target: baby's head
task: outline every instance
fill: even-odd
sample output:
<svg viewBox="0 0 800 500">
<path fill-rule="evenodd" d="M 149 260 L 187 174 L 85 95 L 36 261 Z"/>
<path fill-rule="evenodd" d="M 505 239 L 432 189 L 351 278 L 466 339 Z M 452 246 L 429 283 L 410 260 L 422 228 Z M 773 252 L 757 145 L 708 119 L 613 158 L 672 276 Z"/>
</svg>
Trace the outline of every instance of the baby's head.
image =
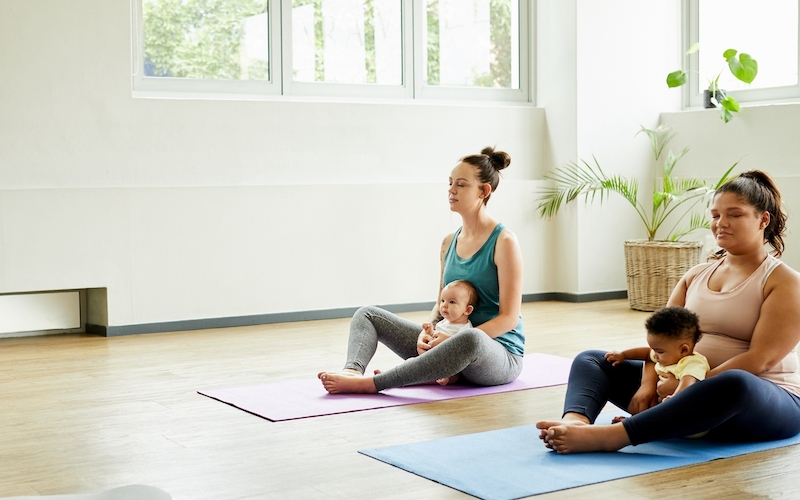
<svg viewBox="0 0 800 500">
<path fill-rule="evenodd" d="M 698 318 L 696 314 L 682 307 L 665 307 L 649 317 L 645 324 L 647 331 L 647 341 L 654 354 L 655 360 L 663 366 L 673 365 L 686 356 L 693 354 L 695 345 L 701 336 Z"/>
<path fill-rule="evenodd" d="M 456 280 L 448 284 L 442 289 L 439 310 L 442 317 L 453 323 L 459 324 L 467 322 L 469 316 L 477 305 L 478 297 L 475 287 L 469 282 L 465 280 Z"/>
</svg>

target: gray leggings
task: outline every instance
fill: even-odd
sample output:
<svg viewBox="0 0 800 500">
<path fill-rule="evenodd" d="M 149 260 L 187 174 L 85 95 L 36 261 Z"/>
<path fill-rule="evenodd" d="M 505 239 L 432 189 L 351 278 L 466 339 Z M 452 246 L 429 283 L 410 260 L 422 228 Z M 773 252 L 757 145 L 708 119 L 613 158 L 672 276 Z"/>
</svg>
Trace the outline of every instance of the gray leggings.
<svg viewBox="0 0 800 500">
<path fill-rule="evenodd" d="M 466 380 L 476 385 L 489 386 L 506 384 L 517 378 L 522 369 L 523 357 L 511 353 L 502 345 L 477 328 L 463 330 L 422 355 L 418 355 L 416 345 L 422 326 L 377 307 L 362 307 L 355 313 L 351 322 L 346 369 L 354 369 L 364 373 L 380 342 L 407 361 L 374 377 L 374 382 L 378 391 L 390 388 L 418 384 L 459 374 Z"/>
</svg>

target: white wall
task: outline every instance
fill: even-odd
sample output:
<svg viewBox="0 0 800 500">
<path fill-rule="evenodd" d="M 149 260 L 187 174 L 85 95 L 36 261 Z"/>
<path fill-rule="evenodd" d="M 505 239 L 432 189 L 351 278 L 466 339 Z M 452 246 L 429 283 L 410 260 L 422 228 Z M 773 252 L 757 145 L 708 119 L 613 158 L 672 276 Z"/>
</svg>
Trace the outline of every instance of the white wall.
<svg viewBox="0 0 800 500">
<path fill-rule="evenodd" d="M 433 301 L 439 276 L 438 251 L 442 237 L 460 223 L 446 205 L 447 174 L 460 157 L 492 144 L 512 154 L 512 165 L 488 207 L 519 235 L 526 261 L 523 293 L 551 292 L 546 263 L 550 261 L 546 224 L 533 216 L 533 193 L 544 168 L 544 111 L 530 106 L 393 103 L 378 104 L 348 103 L 135 99 L 131 97 L 130 10 L 129 0 L 0 0 L 0 293 L 108 287 L 108 324 L 113 326 L 207 318 L 352 307 L 368 303 L 411 303 Z"/>
<path fill-rule="evenodd" d="M 644 2 L 633 0 L 537 0 L 537 106 L 440 104 L 137 99 L 131 98 L 130 8 L 128 0 L 0 0 L 0 293 L 107 287 L 110 326 L 350 307 L 368 303 L 398 304 L 433 301 L 438 278 L 438 249 L 442 236 L 460 223 L 446 208 L 446 176 L 459 157 L 491 144 L 512 153 L 513 162 L 488 208 L 519 235 L 525 259 L 524 293 L 564 292 L 581 294 L 625 289 L 623 240 L 644 237 L 638 218 L 622 200 L 613 198 L 602 207 L 575 205 L 551 222 L 535 216 L 534 193 L 546 168 L 595 156 L 606 171 L 650 179 L 652 167 L 648 140 L 634 136 L 641 124 L 653 128 L 661 118 L 676 128 L 675 148 L 692 147 L 679 168 L 694 175 L 718 176 L 720 169 L 745 155 L 741 168 L 763 167 L 776 175 L 794 214 L 800 209 L 789 194 L 799 186 L 794 167 L 799 104 L 745 109 L 731 124 L 723 125 L 712 111 L 679 111 L 680 91 L 665 88 L 664 75 L 680 65 L 680 1 Z M 787 262 L 800 265 L 790 235 Z M 645 203 L 649 182 L 641 186 Z"/>
<path fill-rule="evenodd" d="M 545 108 L 548 122 L 550 166 L 586 160 L 593 164 L 593 154 L 607 175 L 619 174 L 640 179 L 640 199 L 648 204 L 653 169 L 651 149 L 646 137 L 634 137 L 642 125 L 651 128 L 657 127 L 660 111 L 680 109 L 680 95 L 666 88 L 665 75 L 680 64 L 680 2 L 676 0 L 657 2 L 643 2 L 635 0 L 539 0 L 538 5 L 539 47 L 538 76 L 538 104 Z M 626 239 L 645 238 L 646 234 L 633 209 L 618 197 L 612 197 L 601 207 L 598 201 L 587 207 L 582 201 L 571 206 L 554 221 L 557 267 L 556 287 L 559 292 L 586 293 L 626 289 L 623 243 Z"/>
</svg>

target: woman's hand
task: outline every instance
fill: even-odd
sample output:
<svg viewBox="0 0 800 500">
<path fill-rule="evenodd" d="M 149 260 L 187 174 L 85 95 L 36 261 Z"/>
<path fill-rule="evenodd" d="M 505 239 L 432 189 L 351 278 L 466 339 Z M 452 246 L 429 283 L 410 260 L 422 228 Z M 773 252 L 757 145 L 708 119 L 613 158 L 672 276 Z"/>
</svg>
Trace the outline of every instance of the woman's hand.
<svg viewBox="0 0 800 500">
<path fill-rule="evenodd" d="M 664 375 L 660 375 L 657 384 L 657 392 L 659 399 L 663 401 L 665 399 L 672 395 L 678 387 L 679 381 L 675 378 L 673 374 L 669 373 Z"/>
<path fill-rule="evenodd" d="M 452 336 L 448 334 L 440 331 L 441 332 L 436 332 L 429 344 L 431 348 L 435 347 L 444 341 L 451 337 Z"/>
<path fill-rule="evenodd" d="M 636 414 L 646 410 L 658 404 L 657 384 L 658 376 L 655 370 L 655 364 L 650 361 L 645 361 L 643 368 L 642 377 L 640 387 L 631 399 L 627 409 L 630 414 Z"/>
<path fill-rule="evenodd" d="M 657 393 L 652 386 L 648 385 L 642 384 L 632 398 L 627 409 L 628 412 L 632 415 L 642 412 L 658 404 L 658 397 Z"/>
<path fill-rule="evenodd" d="M 431 342 L 432 342 L 434 338 L 434 334 L 433 325 L 430 323 L 423 323 L 422 325 L 423 329 L 420 333 L 418 337 L 417 344 L 417 351 L 419 355 L 420 355 L 432 348 Z"/>
</svg>

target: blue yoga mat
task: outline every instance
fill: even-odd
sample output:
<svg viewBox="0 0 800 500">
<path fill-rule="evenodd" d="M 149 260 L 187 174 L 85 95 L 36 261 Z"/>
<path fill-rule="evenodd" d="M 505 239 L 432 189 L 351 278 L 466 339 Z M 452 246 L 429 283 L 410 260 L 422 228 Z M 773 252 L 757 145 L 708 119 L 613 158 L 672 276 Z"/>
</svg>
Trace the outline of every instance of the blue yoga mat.
<svg viewBox="0 0 800 500">
<path fill-rule="evenodd" d="M 539 430 L 533 425 L 518 427 L 409 444 L 364 450 L 360 453 L 482 499 L 514 499 L 648 473 L 797 444 L 800 444 L 800 435 L 786 440 L 760 443 L 730 444 L 697 439 L 677 439 L 627 447 L 615 453 L 591 453 L 568 455 L 560 455 L 545 448 L 539 439 Z M 610 422 L 611 416 L 601 416 L 605 421 Z"/>
</svg>

